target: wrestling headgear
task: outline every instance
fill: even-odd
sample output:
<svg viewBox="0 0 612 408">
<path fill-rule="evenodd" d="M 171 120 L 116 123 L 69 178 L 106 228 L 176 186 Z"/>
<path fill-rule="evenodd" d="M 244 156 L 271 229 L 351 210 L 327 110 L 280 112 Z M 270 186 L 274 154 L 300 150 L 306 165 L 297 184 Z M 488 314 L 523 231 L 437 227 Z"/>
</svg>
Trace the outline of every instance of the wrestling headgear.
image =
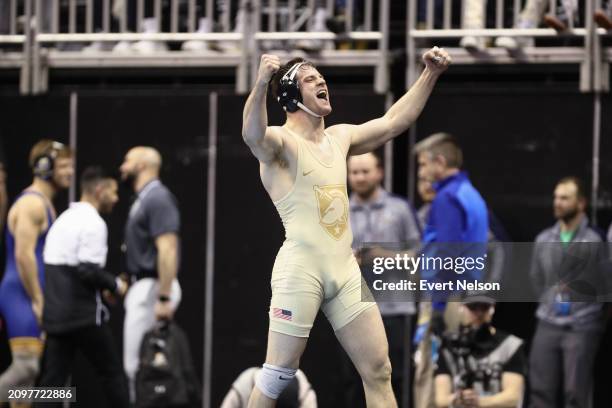
<svg viewBox="0 0 612 408">
<path fill-rule="evenodd" d="M 54 141 L 46 151 L 34 158 L 32 166 L 34 175 L 44 180 L 48 180 L 52 179 L 55 165 L 55 161 L 62 150 L 66 149 L 65 145 L 59 142 Z"/>
<path fill-rule="evenodd" d="M 279 82 L 279 88 L 277 100 L 286 112 L 294 113 L 299 109 L 301 109 L 313 116 L 318 118 L 322 117 L 306 107 L 302 102 L 302 96 L 300 91 L 297 77 L 297 73 L 301 66 L 305 64 L 305 62 L 300 62 L 293 65 L 282 77 Z"/>
</svg>

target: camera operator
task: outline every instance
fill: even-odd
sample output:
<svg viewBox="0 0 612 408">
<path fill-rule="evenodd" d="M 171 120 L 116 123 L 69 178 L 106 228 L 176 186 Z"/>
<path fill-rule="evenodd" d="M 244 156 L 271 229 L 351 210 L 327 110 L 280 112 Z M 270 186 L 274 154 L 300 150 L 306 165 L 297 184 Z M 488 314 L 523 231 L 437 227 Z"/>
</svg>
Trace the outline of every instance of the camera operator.
<svg viewBox="0 0 612 408">
<path fill-rule="evenodd" d="M 435 373 L 435 402 L 437 407 L 501 407 L 519 407 L 522 400 L 527 365 L 524 350 L 523 341 L 516 337 L 496 329 L 490 324 L 495 310 L 494 300 L 484 296 L 473 296 L 466 298 L 461 309 L 462 317 L 462 324 L 458 333 L 445 336 L 440 352 Z"/>
</svg>

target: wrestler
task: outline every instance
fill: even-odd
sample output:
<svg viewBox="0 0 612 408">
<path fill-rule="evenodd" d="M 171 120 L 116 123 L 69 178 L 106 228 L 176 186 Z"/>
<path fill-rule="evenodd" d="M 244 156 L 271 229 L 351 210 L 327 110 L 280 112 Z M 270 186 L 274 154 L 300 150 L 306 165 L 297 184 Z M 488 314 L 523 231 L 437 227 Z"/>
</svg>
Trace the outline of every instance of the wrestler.
<svg viewBox="0 0 612 408">
<path fill-rule="evenodd" d="M 341 344 L 355 365 L 362 379 L 368 407 L 396 407 L 391 385 L 391 371 L 386 337 L 379 310 L 373 302 L 362 302 L 360 270 L 351 248 L 352 237 L 348 214 L 346 157 L 371 151 L 407 130 L 420 114 L 440 74 L 446 70 L 452 59 L 443 49 L 435 47 L 423 55 L 425 69 L 412 88 L 381 117 L 360 125 L 342 124 L 325 128 L 324 117 L 332 112 L 329 92 L 325 79 L 312 63 L 296 58 L 282 66 L 279 57 L 272 55 L 262 55 L 255 87 L 246 102 L 243 115 L 243 139 L 259 162 L 261 179 L 283 222 L 287 237 L 276 258 L 271 280 L 272 296 L 269 313 L 270 321 L 266 360 L 249 401 L 249 407 L 273 407 L 278 396 L 295 375 L 313 323 L 319 308 L 323 310 Z M 267 87 L 271 80 L 273 94 L 286 111 L 286 123 L 282 126 L 268 126 L 266 104 Z"/>
<path fill-rule="evenodd" d="M 12 357 L 12 363 L 6 371 L 0 375 L 0 396 L 6 397 L 9 388 L 33 386 L 39 371 L 39 360 L 43 347 L 40 326 L 44 302 L 43 295 L 44 274 L 43 249 L 47 232 L 56 217 L 52 201 L 57 191 L 69 188 L 73 174 L 73 160 L 70 148 L 60 143 L 49 140 L 42 140 L 35 144 L 30 152 L 29 163 L 34 176 L 33 182 L 15 200 L 8 213 L 6 233 L 6 267 L 0 287 L 0 312 L 6 325 Z"/>
</svg>

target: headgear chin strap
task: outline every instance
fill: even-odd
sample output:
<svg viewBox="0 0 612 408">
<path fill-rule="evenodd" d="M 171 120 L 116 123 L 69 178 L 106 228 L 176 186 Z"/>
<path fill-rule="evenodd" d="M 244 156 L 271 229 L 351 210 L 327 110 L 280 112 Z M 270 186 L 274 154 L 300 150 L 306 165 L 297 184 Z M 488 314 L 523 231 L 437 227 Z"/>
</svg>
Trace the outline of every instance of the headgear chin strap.
<svg viewBox="0 0 612 408">
<path fill-rule="evenodd" d="M 277 100 L 286 112 L 295 113 L 298 109 L 301 109 L 312 116 L 319 118 L 324 116 L 317 114 L 305 106 L 302 102 L 302 98 L 297 79 L 297 73 L 299 69 L 305 62 L 301 62 L 293 65 L 283 76 L 280 81 L 280 91 Z"/>
</svg>

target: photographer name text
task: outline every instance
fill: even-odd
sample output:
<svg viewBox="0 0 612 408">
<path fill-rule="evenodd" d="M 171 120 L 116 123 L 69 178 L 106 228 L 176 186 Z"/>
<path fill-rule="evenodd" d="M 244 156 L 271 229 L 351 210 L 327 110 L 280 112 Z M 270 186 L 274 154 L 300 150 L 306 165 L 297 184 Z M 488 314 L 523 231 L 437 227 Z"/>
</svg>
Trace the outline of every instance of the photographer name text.
<svg viewBox="0 0 612 408">
<path fill-rule="evenodd" d="M 372 288 L 377 291 L 500 291 L 501 287 L 500 283 L 494 282 L 480 282 L 476 280 L 462 280 L 442 282 L 432 282 L 422 279 L 418 281 L 403 280 L 396 282 L 385 282 L 382 280 L 374 280 Z"/>
</svg>

